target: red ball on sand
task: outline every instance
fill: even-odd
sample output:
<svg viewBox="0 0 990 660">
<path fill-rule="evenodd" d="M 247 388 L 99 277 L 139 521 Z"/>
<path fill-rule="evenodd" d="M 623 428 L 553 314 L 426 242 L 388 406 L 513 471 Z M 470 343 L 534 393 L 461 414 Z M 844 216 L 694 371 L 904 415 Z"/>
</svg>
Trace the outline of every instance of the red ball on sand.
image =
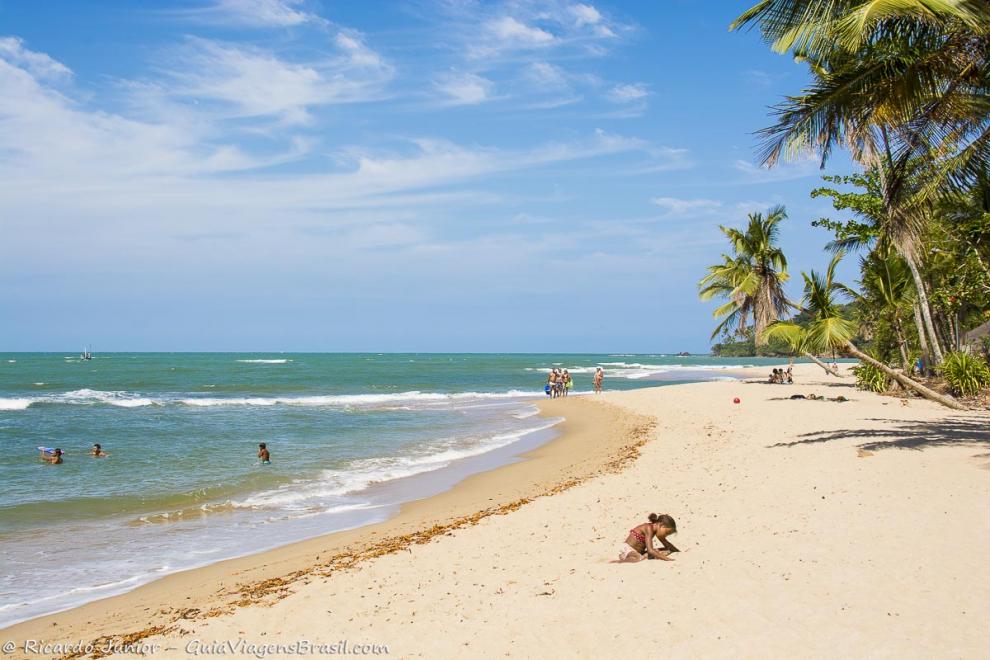
<svg viewBox="0 0 990 660">
<path fill-rule="evenodd" d="M 740 398 L 737 397 L 733 399 L 733 403 L 737 404 L 741 403 L 741 402 Z"/>
</svg>

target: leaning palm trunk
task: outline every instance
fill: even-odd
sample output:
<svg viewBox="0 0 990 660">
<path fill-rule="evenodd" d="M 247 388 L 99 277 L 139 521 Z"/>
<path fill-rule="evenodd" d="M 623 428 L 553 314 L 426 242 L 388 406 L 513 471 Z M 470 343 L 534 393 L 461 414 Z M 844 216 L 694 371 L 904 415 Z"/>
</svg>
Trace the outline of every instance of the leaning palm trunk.
<svg viewBox="0 0 990 660">
<path fill-rule="evenodd" d="M 861 351 L 850 341 L 844 345 L 847 351 L 862 361 L 880 369 L 907 389 L 913 390 L 925 398 L 939 403 L 950 408 L 958 410 L 966 410 L 967 408 L 955 399 L 938 393 L 911 379 Z"/>
<path fill-rule="evenodd" d="M 924 283 L 919 269 L 913 255 L 907 250 L 902 250 L 902 255 L 907 263 L 912 274 L 917 292 L 918 296 L 918 302 L 924 323 L 924 326 L 931 341 L 932 359 L 935 364 L 939 364 L 943 361 L 943 356 L 938 338 L 935 329 L 931 314 L 931 310 Z"/>
<path fill-rule="evenodd" d="M 810 353 L 805 351 L 801 354 L 806 357 L 825 370 L 825 372 L 834 376 L 840 376 L 836 371 L 813 355 Z"/>
</svg>

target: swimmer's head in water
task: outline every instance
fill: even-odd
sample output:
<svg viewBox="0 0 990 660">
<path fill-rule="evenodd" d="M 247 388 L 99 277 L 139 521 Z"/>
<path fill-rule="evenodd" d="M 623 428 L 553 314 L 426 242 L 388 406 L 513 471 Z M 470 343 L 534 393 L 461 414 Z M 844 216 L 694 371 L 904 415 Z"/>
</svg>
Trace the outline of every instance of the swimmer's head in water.
<svg viewBox="0 0 990 660">
<path fill-rule="evenodd" d="M 670 534 L 677 533 L 676 523 L 672 517 L 667 514 L 661 514 L 651 513 L 648 518 L 651 523 L 658 523 L 661 527 L 670 528 Z"/>
<path fill-rule="evenodd" d="M 54 453 L 55 456 L 61 456 L 63 453 L 61 449 L 60 448 L 56 448 L 53 453 Z"/>
<path fill-rule="evenodd" d="M 98 451 L 99 451 L 102 449 L 101 444 L 97 443 L 96 442 L 93 446 L 94 449 Z"/>
<path fill-rule="evenodd" d="M 266 443 L 259 443 L 259 448 L 262 449 L 266 449 Z"/>
</svg>

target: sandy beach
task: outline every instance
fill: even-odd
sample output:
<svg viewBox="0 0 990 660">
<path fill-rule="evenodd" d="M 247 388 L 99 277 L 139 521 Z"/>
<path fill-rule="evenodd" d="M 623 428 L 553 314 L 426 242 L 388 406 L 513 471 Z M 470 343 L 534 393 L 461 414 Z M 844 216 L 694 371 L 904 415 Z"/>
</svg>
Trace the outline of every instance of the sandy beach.
<svg viewBox="0 0 990 660">
<path fill-rule="evenodd" d="M 990 416 L 985 412 L 952 412 L 923 400 L 874 395 L 856 390 L 845 366 L 839 380 L 810 365 L 798 365 L 793 386 L 724 381 L 643 389 L 543 403 L 543 415 L 566 417 L 561 436 L 511 465 L 470 477 L 447 493 L 406 505 L 394 520 L 167 577 L 129 593 L 0 630 L 0 641 L 16 643 L 14 658 L 25 654 L 24 643 L 135 643 L 161 657 L 185 657 L 227 643 L 238 649 L 225 655 L 288 655 L 293 644 L 377 645 L 397 657 L 612 656 L 648 652 L 679 657 L 988 657 L 981 623 L 990 615 L 990 574 L 983 565 L 990 542 Z M 617 544 L 650 512 L 669 513 L 678 523 L 676 561 L 614 565 Z M 846 402 L 788 399 L 796 393 L 849 398 Z"/>
</svg>

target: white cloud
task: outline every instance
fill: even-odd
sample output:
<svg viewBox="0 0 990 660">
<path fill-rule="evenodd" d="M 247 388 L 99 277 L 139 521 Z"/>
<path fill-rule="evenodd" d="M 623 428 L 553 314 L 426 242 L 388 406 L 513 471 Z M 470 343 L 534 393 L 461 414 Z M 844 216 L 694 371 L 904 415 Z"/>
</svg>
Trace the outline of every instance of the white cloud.
<svg viewBox="0 0 990 660">
<path fill-rule="evenodd" d="M 722 202 L 710 199 L 685 199 L 670 197 L 656 197 L 649 200 L 655 205 L 661 208 L 665 215 L 674 216 L 690 216 L 697 215 L 719 210 L 723 208 Z"/>
<path fill-rule="evenodd" d="M 61 63 L 44 54 L 27 49 L 21 39 L 16 37 L 5 37 L 0 39 L 0 57 L 14 66 L 21 68 L 37 78 L 46 79 L 62 79 L 71 77 L 72 71 Z"/>
<path fill-rule="evenodd" d="M 528 65 L 525 70 L 525 75 L 528 80 L 544 89 L 548 87 L 556 89 L 569 87 L 568 76 L 562 68 L 553 64 L 543 61 L 537 61 Z"/>
<path fill-rule="evenodd" d="M 635 83 L 633 84 L 622 84 L 614 86 L 607 92 L 607 98 L 616 103 L 630 103 L 643 100 L 651 94 L 646 85 L 642 83 Z"/>
<path fill-rule="evenodd" d="M 191 10 L 184 13 L 192 17 L 212 22 L 220 22 L 249 27 L 291 27 L 310 22 L 327 23 L 323 19 L 312 13 L 298 8 L 304 4 L 301 0 L 217 0 L 212 6 L 197 10 Z"/>
<path fill-rule="evenodd" d="M 490 62 L 504 58 L 509 58 L 537 49 L 569 55 L 598 56 L 606 52 L 601 43 L 615 40 L 619 33 L 627 31 L 631 28 L 610 21 L 591 4 L 583 3 L 574 4 L 560 0 L 534 0 L 523 2 L 506 0 L 488 3 L 448 2 L 440 4 L 447 19 L 445 34 L 455 35 L 468 58 L 474 60 L 484 59 Z"/>
<path fill-rule="evenodd" d="M 494 83 L 490 80 L 471 73 L 452 73 L 437 81 L 434 86 L 443 96 L 443 103 L 447 105 L 476 105 L 490 100 L 494 89 Z"/>
<path fill-rule="evenodd" d="M 191 39 L 186 46 L 178 51 L 174 68 L 169 73 L 172 82 L 162 92 L 168 96 L 196 103 L 207 103 L 221 113 L 231 117 L 276 117 L 288 123 L 303 123 L 309 120 L 308 107 L 371 100 L 381 96 L 383 86 L 392 78 L 393 70 L 382 58 L 365 46 L 356 32 L 341 32 L 335 38 L 340 51 L 337 56 L 320 61 L 300 63 L 283 60 L 271 52 L 255 48 L 246 48 L 204 39 Z"/>
<path fill-rule="evenodd" d="M 510 16 L 504 16 L 488 22 L 485 27 L 490 34 L 503 43 L 509 46 L 526 47 L 538 47 L 548 45 L 555 40 L 554 35 L 549 32 L 538 27 L 530 26 Z"/>
<path fill-rule="evenodd" d="M 782 163 L 771 168 L 754 164 L 746 160 L 738 159 L 733 163 L 733 167 L 742 174 L 742 183 L 765 183 L 789 180 L 813 176 L 820 173 L 819 160 L 812 155 L 794 161 Z"/>
<path fill-rule="evenodd" d="M 574 17 L 575 23 L 579 28 L 586 25 L 596 25 L 602 22 L 603 18 L 601 14 L 594 6 L 586 4 L 576 4 L 569 7 L 569 10 Z"/>
<path fill-rule="evenodd" d="M 743 72 L 743 76 L 744 80 L 747 84 L 762 87 L 770 87 L 774 81 L 774 77 L 768 72 L 758 69 L 750 69 Z"/>
</svg>

